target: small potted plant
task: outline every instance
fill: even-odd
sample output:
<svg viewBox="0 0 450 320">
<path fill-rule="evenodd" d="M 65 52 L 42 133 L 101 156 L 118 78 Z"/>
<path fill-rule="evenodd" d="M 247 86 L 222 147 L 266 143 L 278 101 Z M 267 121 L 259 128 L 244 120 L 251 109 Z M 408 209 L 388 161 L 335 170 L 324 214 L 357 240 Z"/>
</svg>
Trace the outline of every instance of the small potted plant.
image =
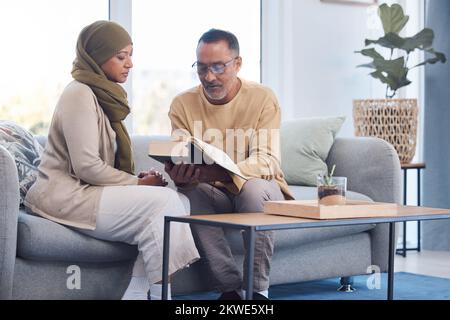
<svg viewBox="0 0 450 320">
<path fill-rule="evenodd" d="M 317 177 L 318 199 L 319 205 L 344 205 L 346 202 L 346 189 L 347 177 L 333 177 L 336 165 L 333 165 L 331 172 L 324 175 L 320 175 Z"/>
<path fill-rule="evenodd" d="M 366 48 L 356 52 L 372 59 L 370 63 L 357 66 L 373 69 L 370 75 L 386 85 L 386 99 L 360 100 L 353 100 L 353 112 L 355 136 L 374 136 L 384 139 L 393 145 L 397 152 L 402 163 L 410 163 L 414 156 L 416 147 L 417 119 L 418 113 L 417 99 L 393 99 L 400 88 L 407 86 L 412 83 L 408 78 L 408 71 L 428 64 L 445 63 L 446 59 L 445 54 L 435 51 L 432 47 L 434 36 L 433 30 L 426 28 L 411 37 L 403 37 L 399 35 L 409 20 L 409 16 L 405 15 L 402 8 L 399 4 L 388 5 L 383 3 L 377 10 L 384 29 L 384 36 L 376 40 L 365 39 Z M 410 55 L 415 49 L 424 52 L 429 56 L 422 62 L 411 66 Z M 387 60 L 374 46 L 375 45 L 385 48 L 388 55 Z"/>
</svg>

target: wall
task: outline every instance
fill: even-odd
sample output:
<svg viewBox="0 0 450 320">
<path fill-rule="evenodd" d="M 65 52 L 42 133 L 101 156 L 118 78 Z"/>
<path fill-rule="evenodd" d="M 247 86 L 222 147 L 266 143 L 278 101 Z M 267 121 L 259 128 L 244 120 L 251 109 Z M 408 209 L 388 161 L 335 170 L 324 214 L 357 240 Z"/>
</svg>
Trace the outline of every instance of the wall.
<svg viewBox="0 0 450 320">
<path fill-rule="evenodd" d="M 347 119 L 341 130 L 341 135 L 348 136 L 353 135 L 352 116 L 351 117 L 352 103 L 353 98 L 367 98 L 376 97 L 373 81 L 367 75 L 369 69 L 355 69 L 356 65 L 367 62 L 368 60 L 353 52 L 363 47 L 363 42 L 367 35 L 367 7 L 323 3 L 319 1 L 309 0 L 307 1 L 295 1 L 294 10 L 296 16 L 294 24 L 294 38 L 296 39 L 294 47 L 294 83 L 296 87 L 296 95 L 294 99 L 294 116 L 298 117 L 346 115 Z M 381 89 L 380 94 L 384 94 Z"/>
<path fill-rule="evenodd" d="M 263 0 L 262 77 L 263 82 L 273 88 L 278 95 L 283 109 L 283 118 L 345 115 L 347 119 L 340 132 L 340 136 L 353 136 L 352 99 L 384 98 L 385 86 L 369 77 L 370 69 L 356 68 L 358 64 L 366 63 L 371 60 L 353 52 L 362 49 L 366 38 L 377 38 L 382 35 L 382 28 L 373 23 L 379 21 L 375 7 L 327 3 L 316 0 L 278 0 Z M 422 0 L 400 1 L 410 16 L 410 28 L 418 28 L 420 17 L 417 4 Z M 402 95 L 418 97 L 418 84 Z M 385 1 L 391 3 L 396 1 Z"/>
<path fill-rule="evenodd" d="M 450 123 L 450 93 L 449 89 L 450 77 L 450 63 L 433 65 L 425 67 L 425 113 L 424 136 L 424 159 L 428 167 L 424 172 L 423 194 L 424 206 L 450 208 L 449 192 L 450 188 L 450 148 L 448 123 Z M 450 27 L 450 2 L 446 0 L 428 0 L 426 8 L 426 26 L 431 28 L 436 32 L 435 49 L 446 54 L 448 59 L 450 56 L 450 41 L 448 34 Z M 425 222 L 423 229 L 423 248 L 433 250 L 450 250 L 450 221 L 446 220 Z"/>
</svg>

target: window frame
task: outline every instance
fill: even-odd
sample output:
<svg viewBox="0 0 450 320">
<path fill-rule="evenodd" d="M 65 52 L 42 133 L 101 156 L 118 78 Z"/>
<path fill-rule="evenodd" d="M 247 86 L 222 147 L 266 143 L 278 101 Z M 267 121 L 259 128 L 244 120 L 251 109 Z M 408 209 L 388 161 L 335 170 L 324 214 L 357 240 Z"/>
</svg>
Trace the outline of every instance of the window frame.
<svg viewBox="0 0 450 320">
<path fill-rule="evenodd" d="M 109 0 L 109 20 L 119 23 L 122 26 L 132 35 L 132 0 Z M 125 125 L 130 133 L 131 135 L 133 132 L 133 114 L 131 111 L 129 115 L 125 120 Z M 132 77 L 129 77 L 126 83 L 122 85 L 127 92 L 131 93 L 133 85 L 132 84 Z M 132 94 L 128 94 L 128 100 L 130 105 L 134 104 L 133 103 L 133 98 Z"/>
</svg>

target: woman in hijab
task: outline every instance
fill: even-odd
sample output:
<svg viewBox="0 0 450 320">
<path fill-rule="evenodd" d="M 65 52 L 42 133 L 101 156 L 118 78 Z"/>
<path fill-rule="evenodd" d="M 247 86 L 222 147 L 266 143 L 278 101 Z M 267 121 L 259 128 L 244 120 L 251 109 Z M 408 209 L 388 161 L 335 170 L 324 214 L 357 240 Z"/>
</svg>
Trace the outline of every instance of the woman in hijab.
<svg viewBox="0 0 450 320">
<path fill-rule="evenodd" d="M 130 112 L 126 92 L 118 83 L 125 83 L 132 67 L 133 43 L 127 31 L 114 22 L 98 21 L 82 29 L 78 39 L 72 73 L 74 80 L 64 90 L 55 109 L 44 153 L 39 168 L 39 176 L 27 194 L 25 204 L 29 210 L 53 221 L 73 227 L 86 234 L 103 240 L 116 241 L 137 245 L 139 253 L 133 269 L 132 279 L 122 299 L 146 299 L 149 288 L 152 299 L 161 299 L 163 221 L 165 215 L 187 215 L 186 210 L 177 192 L 165 187 L 167 183 L 160 173 L 152 170 L 135 176 L 130 137 L 122 121 Z M 170 275 L 199 258 L 188 224 L 174 224 L 172 233 L 171 252 L 169 271 Z"/>
</svg>

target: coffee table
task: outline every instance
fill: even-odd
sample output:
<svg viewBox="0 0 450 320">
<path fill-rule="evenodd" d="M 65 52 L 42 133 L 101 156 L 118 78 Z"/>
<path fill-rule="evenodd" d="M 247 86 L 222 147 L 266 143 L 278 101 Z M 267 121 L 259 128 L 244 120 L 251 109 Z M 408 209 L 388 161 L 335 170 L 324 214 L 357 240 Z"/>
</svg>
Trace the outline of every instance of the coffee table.
<svg viewBox="0 0 450 320">
<path fill-rule="evenodd" d="M 242 230 L 248 233 L 246 258 L 248 262 L 247 267 L 247 284 L 246 299 L 251 301 L 253 289 L 253 272 L 255 241 L 255 232 L 260 231 L 311 228 L 356 225 L 368 224 L 389 223 L 388 279 L 387 294 L 387 299 L 392 301 L 394 289 L 394 258 L 396 241 L 395 236 L 395 223 L 399 222 L 414 221 L 450 219 L 450 209 L 445 209 L 398 205 L 397 215 L 393 216 L 370 218 L 358 218 L 323 220 L 308 219 L 292 217 L 272 215 L 261 213 L 241 213 L 219 214 L 184 216 L 178 217 L 166 215 L 164 225 L 163 261 L 162 282 L 162 298 L 167 300 L 168 286 L 169 246 L 170 240 L 170 224 L 174 222 L 205 225 L 226 228 Z"/>
</svg>

